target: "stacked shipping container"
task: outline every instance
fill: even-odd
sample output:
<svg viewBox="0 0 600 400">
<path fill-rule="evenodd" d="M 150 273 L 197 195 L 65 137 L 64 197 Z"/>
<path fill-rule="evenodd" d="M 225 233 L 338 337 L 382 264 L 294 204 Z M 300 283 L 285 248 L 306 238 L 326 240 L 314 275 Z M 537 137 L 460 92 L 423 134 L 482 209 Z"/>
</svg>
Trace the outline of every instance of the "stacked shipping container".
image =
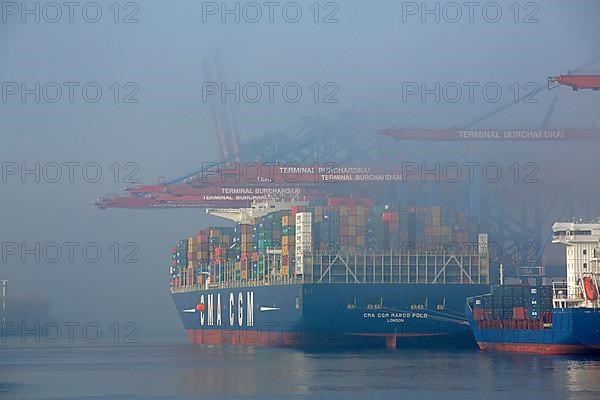
<svg viewBox="0 0 600 400">
<path fill-rule="evenodd" d="M 209 228 L 198 231 L 196 235 L 180 242 L 174 247 L 171 274 L 173 285 L 205 284 L 208 276 L 211 282 L 222 282 L 228 280 L 260 280 L 270 276 L 293 276 L 302 274 L 306 253 L 345 251 L 370 252 L 401 249 L 403 245 L 434 247 L 453 242 L 464 243 L 477 241 L 478 227 L 469 221 L 464 213 L 452 212 L 448 208 L 434 207 L 400 207 L 396 205 L 376 206 L 369 200 L 332 198 L 325 204 L 307 207 L 296 206 L 287 211 L 273 212 L 255 220 L 253 224 L 238 225 L 234 228 Z"/>
<path fill-rule="evenodd" d="M 492 294 L 476 297 L 473 306 L 473 318 L 481 327 L 494 328 L 527 329 L 543 328 L 544 324 L 551 323 L 552 319 L 552 286 L 545 286 L 508 285 L 492 286 Z"/>
<path fill-rule="evenodd" d="M 313 237 L 312 226 L 313 228 L 312 214 L 309 210 L 304 212 L 298 212 L 295 216 L 296 225 L 295 226 L 296 235 L 295 242 L 296 245 L 295 250 L 295 275 L 302 275 L 305 263 L 305 256 L 313 251 L 312 245 Z"/>
<path fill-rule="evenodd" d="M 291 266 L 294 265 L 295 249 L 295 233 L 296 235 L 295 226 L 295 222 L 292 218 L 291 212 L 286 212 L 282 217 L 282 248 L 281 246 L 282 254 L 282 272 L 281 270 L 282 275 L 289 275 L 291 272 Z"/>
</svg>

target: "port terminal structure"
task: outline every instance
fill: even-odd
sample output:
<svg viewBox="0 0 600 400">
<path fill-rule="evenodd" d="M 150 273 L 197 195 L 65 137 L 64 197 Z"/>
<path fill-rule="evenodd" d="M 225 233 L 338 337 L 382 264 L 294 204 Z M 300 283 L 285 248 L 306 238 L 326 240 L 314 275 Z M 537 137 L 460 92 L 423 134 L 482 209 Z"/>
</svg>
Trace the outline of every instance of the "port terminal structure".
<svg viewBox="0 0 600 400">
<path fill-rule="evenodd" d="M 247 207 L 255 200 L 262 200 L 287 193 L 291 199 L 308 201 L 329 196 L 375 196 L 383 202 L 396 200 L 423 206 L 442 205 L 466 208 L 470 216 L 478 219 L 482 230 L 489 233 L 490 241 L 503 250 L 499 257 L 491 257 L 491 263 L 521 271 L 543 271 L 541 267 L 548 263 L 543 254 L 553 238 L 543 233 L 550 231 L 553 221 L 578 217 L 591 218 L 600 214 L 599 207 L 588 200 L 598 194 L 578 189 L 579 182 L 593 182 L 597 177 L 589 167 L 589 160 L 596 157 L 595 145 L 600 138 L 600 129 L 583 125 L 577 129 L 552 128 L 552 117 L 558 103 L 558 96 L 554 96 L 539 126 L 516 129 L 487 128 L 484 123 L 496 115 L 522 103 L 522 99 L 502 105 L 462 126 L 449 129 L 384 129 L 375 132 L 349 113 L 330 118 L 306 117 L 286 132 L 275 132 L 244 142 L 235 109 L 227 104 L 213 104 L 211 110 L 221 158 L 213 164 L 223 166 L 229 163 L 265 163 L 301 166 L 327 165 L 343 168 L 368 168 L 368 175 L 383 175 L 396 177 L 387 181 L 356 181 L 352 182 L 315 180 L 315 174 L 308 174 L 295 182 L 260 180 L 252 182 L 234 181 L 218 182 L 228 174 L 225 167 L 210 171 L 210 177 L 204 168 L 176 178 L 151 185 L 134 184 L 123 193 L 98 198 L 95 203 L 100 209 L 115 208 L 234 208 Z M 491 162 L 500 167 L 503 178 L 496 182 L 484 173 L 477 174 L 474 180 L 460 179 L 457 183 L 444 176 L 444 166 L 476 162 L 482 169 Z M 587 75 L 573 71 L 551 79 L 555 83 L 581 89 L 596 89 Z M 222 74 L 222 63 L 216 55 L 213 61 L 207 59 L 204 65 L 205 73 L 210 75 L 213 68 Z M 578 154 L 568 158 L 569 169 L 562 162 L 568 154 Z M 548 92 L 542 83 L 537 92 Z M 591 191 L 600 191 L 597 185 L 590 185 Z M 417 167 L 408 172 L 406 166 Z"/>
</svg>

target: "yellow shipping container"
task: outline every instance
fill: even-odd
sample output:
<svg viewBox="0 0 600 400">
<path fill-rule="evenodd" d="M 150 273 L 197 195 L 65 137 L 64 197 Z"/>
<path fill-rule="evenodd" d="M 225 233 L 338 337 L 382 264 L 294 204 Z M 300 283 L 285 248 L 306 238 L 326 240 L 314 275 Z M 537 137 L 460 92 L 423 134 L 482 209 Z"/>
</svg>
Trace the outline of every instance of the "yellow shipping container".
<svg viewBox="0 0 600 400">
<path fill-rule="evenodd" d="M 289 274 L 289 266 L 286 265 L 281 267 L 281 274 L 284 276 L 288 276 Z"/>
<path fill-rule="evenodd" d="M 288 215 L 284 215 L 283 217 L 282 215 L 282 226 L 288 226 L 289 224 L 289 219 L 290 219 Z"/>
<path fill-rule="evenodd" d="M 241 280 L 247 280 L 248 278 L 247 270 L 241 270 L 241 275 L 240 273 Z"/>
</svg>

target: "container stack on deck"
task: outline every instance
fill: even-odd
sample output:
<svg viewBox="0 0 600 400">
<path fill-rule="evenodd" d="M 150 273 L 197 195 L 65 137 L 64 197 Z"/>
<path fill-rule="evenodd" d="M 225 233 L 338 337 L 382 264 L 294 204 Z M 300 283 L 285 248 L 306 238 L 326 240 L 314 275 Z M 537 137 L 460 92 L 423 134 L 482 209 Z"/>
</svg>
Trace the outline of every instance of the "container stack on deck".
<svg viewBox="0 0 600 400">
<path fill-rule="evenodd" d="M 474 297 L 473 308 L 473 318 L 481 328 L 528 329 L 543 328 L 544 324 L 550 323 L 552 319 L 552 286 L 502 285 L 492 287 L 492 294 Z"/>
<path fill-rule="evenodd" d="M 282 275 L 289 275 L 291 271 L 290 267 L 294 265 L 295 247 L 295 220 L 292 219 L 292 212 L 286 212 L 282 217 L 282 265 Z"/>
<path fill-rule="evenodd" d="M 296 244 L 295 251 L 295 256 L 294 275 L 300 275 L 303 273 L 305 265 L 305 256 L 313 252 L 313 237 L 315 236 L 313 230 L 313 216 L 311 212 L 306 210 L 302 211 L 298 210 L 294 217 L 295 219 L 295 229 L 296 233 L 295 244 Z"/>
<path fill-rule="evenodd" d="M 195 283 L 202 284 L 209 275 L 211 282 L 221 282 L 227 280 L 261 280 L 269 275 L 290 276 L 302 275 L 305 254 L 315 252 L 323 253 L 340 251 L 361 252 L 374 252 L 401 249 L 405 245 L 416 247 L 438 248 L 451 242 L 464 243 L 477 243 L 478 227 L 468 221 L 464 214 L 439 207 L 401 207 L 396 205 L 374 206 L 372 199 L 340 198 L 330 198 L 326 205 L 294 206 L 291 210 L 273 212 L 256 219 L 253 224 L 239 224 L 235 228 L 213 227 L 198 231 L 195 236 L 180 241 L 173 249 L 171 275 L 172 285 L 177 286 Z"/>
</svg>

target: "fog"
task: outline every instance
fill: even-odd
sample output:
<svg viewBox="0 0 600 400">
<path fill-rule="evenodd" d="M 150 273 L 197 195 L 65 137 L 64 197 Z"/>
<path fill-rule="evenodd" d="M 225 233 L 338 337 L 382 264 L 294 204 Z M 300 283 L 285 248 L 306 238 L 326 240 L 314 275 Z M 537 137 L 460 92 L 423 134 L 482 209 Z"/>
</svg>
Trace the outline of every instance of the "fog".
<svg viewBox="0 0 600 400">
<path fill-rule="evenodd" d="M 219 220 L 193 209 L 153 210 L 96 209 L 92 201 L 109 193 L 118 193 L 124 186 L 124 176 L 135 170 L 135 178 L 147 184 L 156 183 L 160 177 L 174 178 L 198 169 L 202 162 L 219 160 L 219 149 L 208 102 L 203 99 L 203 83 L 209 81 L 203 71 L 203 60 L 219 52 L 230 82 L 278 83 L 271 102 L 265 89 L 256 103 L 247 92 L 235 104 L 242 142 L 250 142 L 266 133 L 289 131 L 308 117 L 347 121 L 375 139 L 378 129 L 446 129 L 463 126 L 515 98 L 515 83 L 523 96 L 532 81 L 541 87 L 534 103 L 517 104 L 475 126 L 479 128 L 540 128 L 555 95 L 559 97 L 547 128 L 594 129 L 600 125 L 600 92 L 588 90 L 574 91 L 564 86 L 547 91 L 547 78 L 579 67 L 600 70 L 600 4 L 595 0 L 520 2 L 518 17 L 508 0 L 498 2 L 504 14 L 495 23 L 477 7 L 471 21 L 464 5 L 462 18 L 453 23 L 454 14 L 427 15 L 399 1 L 317 3 L 318 17 L 312 2 L 297 2 L 303 16 L 293 24 L 294 10 L 282 15 L 284 2 L 269 15 L 269 8 L 259 1 L 262 16 L 256 23 L 254 11 L 239 3 L 240 17 L 222 12 L 223 3 L 179 1 L 118 3 L 118 16 L 111 1 L 98 1 L 103 14 L 95 24 L 94 8 L 82 17 L 83 2 L 74 10 L 71 23 L 67 6 L 61 6 L 62 17 L 53 23 L 56 13 L 40 2 L 39 22 L 20 8 L 35 9 L 36 2 L 3 4 L 0 38 L 2 88 L 0 161 L 23 168 L 58 162 L 64 175 L 55 183 L 21 171 L 4 176 L 0 186 L 0 241 L 27 245 L 78 242 L 72 263 L 65 253 L 54 263 L 21 254 L 2 257 L 0 278 L 9 280 L 9 302 L 34 297 L 49 305 L 51 316 L 58 321 L 96 322 L 102 326 L 133 321 L 139 326 L 139 339 L 183 338 L 184 333 L 169 296 L 168 273 L 171 246 L 176 240 Z M 576 165 L 585 171 L 572 171 L 572 184 L 590 195 L 586 213 L 598 213 L 598 182 L 595 160 L 599 141 L 564 144 L 519 143 L 519 152 L 505 144 L 487 150 L 504 163 L 536 161 L 545 172 Z M 406 82 L 428 85 L 477 82 L 472 102 L 465 91 L 455 103 L 443 95 L 406 95 Z M 451 160 L 456 144 L 419 142 L 404 146 L 389 137 L 390 146 L 407 152 L 407 159 Z M 97 263 L 85 259 L 79 250 L 87 243 L 96 243 L 103 251 Z M 486 99 L 480 88 L 491 81 L 504 90 L 497 103 Z M 288 101 L 280 88 L 291 81 L 303 89 L 297 102 Z M 81 173 L 84 165 L 91 163 L 103 173 L 97 180 Z M 74 174 L 69 180 L 64 163 L 72 163 Z M 543 184 L 549 188 L 555 183 L 546 172 Z M 87 94 L 81 90 L 88 83 L 95 83 Z M 90 94 L 100 86 L 101 96 Z M 69 84 L 73 89 L 73 99 L 69 99 Z M 316 102 L 314 84 L 320 89 Z M 128 254 L 137 262 L 125 262 Z M 63 91 L 57 99 L 56 85 Z"/>
</svg>

